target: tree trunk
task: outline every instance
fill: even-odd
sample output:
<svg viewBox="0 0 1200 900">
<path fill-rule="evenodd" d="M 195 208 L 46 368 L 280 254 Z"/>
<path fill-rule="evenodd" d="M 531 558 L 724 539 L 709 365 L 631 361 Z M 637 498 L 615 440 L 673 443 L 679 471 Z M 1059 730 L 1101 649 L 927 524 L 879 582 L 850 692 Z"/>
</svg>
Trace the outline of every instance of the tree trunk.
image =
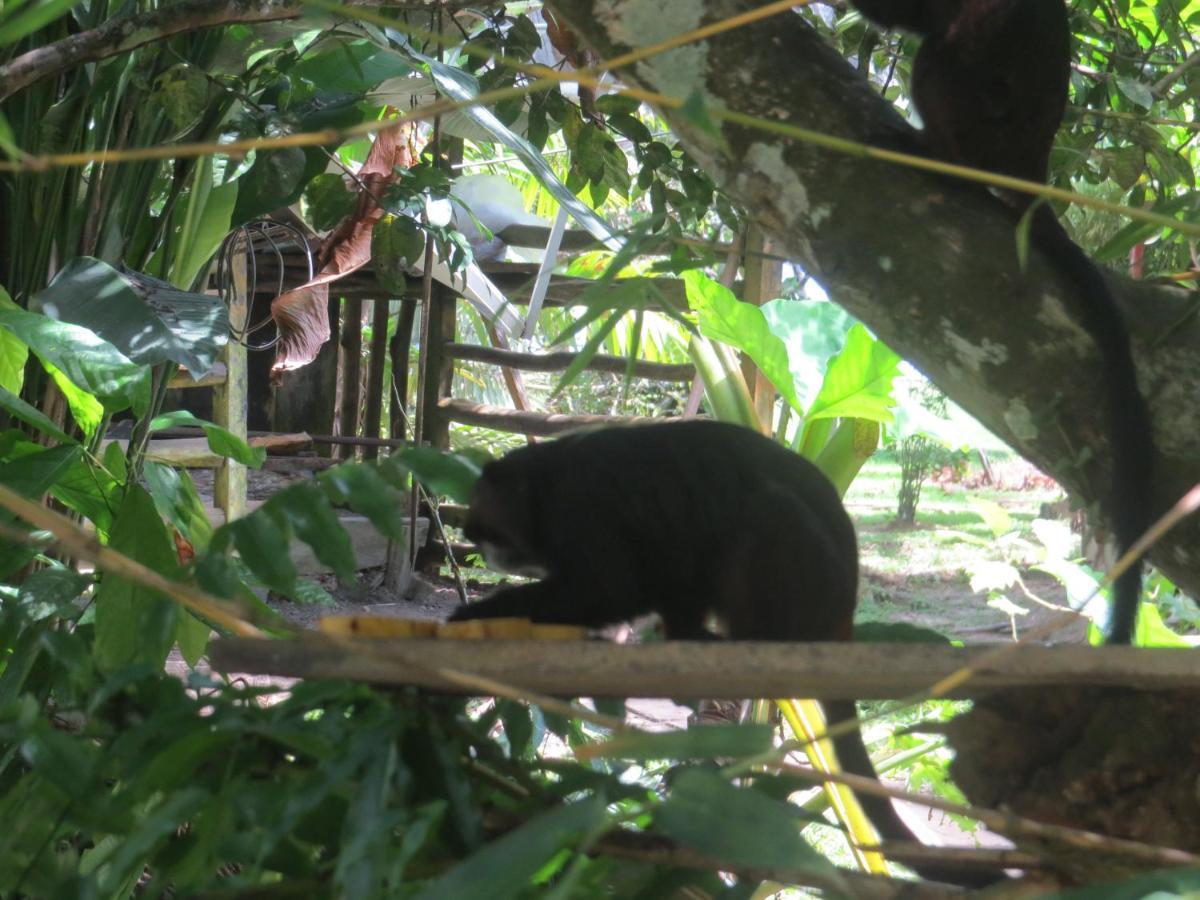
<svg viewBox="0 0 1200 900">
<path fill-rule="evenodd" d="M 1098 353 L 1081 324 L 1076 296 L 1036 252 L 1024 273 L 1018 262 L 1012 213 L 982 189 L 859 155 L 849 155 L 719 118 L 721 107 L 888 149 L 917 149 L 915 134 L 890 105 L 796 13 L 787 13 L 650 57 L 621 70 L 621 79 L 678 99 L 699 95 L 720 127 L 720 140 L 690 113 L 663 111 L 683 145 L 780 246 L 845 307 L 1010 445 L 1084 499 L 1107 501 L 1110 457 L 1106 406 Z M 1184 289 L 1140 285 L 1114 275 L 1112 285 L 1131 322 L 1142 390 L 1150 402 L 1159 452 L 1154 496 L 1146 499 L 1159 513 L 1200 479 L 1200 371 L 1194 349 L 1200 341 L 1200 318 L 1183 316 L 1192 300 Z M 550 0 L 577 32 L 608 58 L 755 7 L 758 0 L 726 0 L 667 8 L 656 0 Z M 1152 553 L 1153 561 L 1192 594 L 1200 594 L 1200 520 L 1194 519 L 1169 534 Z"/>
</svg>

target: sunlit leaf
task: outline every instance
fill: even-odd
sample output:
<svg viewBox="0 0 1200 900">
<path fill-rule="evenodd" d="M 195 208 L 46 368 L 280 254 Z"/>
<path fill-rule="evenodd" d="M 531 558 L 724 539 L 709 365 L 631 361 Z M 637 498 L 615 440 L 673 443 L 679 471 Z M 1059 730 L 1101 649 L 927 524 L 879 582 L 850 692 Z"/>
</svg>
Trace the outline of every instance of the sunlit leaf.
<svg viewBox="0 0 1200 900">
<path fill-rule="evenodd" d="M 27 344 L 42 360 L 55 366 L 74 384 L 99 398 L 110 412 L 131 407 L 144 410 L 149 402 L 149 370 L 129 359 L 110 343 L 89 329 L 34 313 L 14 310 L 0 310 L 0 324 Z"/>
</svg>

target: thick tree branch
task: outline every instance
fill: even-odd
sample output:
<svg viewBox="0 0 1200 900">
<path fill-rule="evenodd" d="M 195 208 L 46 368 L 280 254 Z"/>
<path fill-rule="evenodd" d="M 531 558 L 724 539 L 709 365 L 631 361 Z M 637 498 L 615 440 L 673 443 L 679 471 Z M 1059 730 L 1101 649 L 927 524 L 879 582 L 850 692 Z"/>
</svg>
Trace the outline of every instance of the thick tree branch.
<svg viewBox="0 0 1200 900">
<path fill-rule="evenodd" d="M 686 148 L 837 301 L 869 326 L 997 434 L 1083 498 L 1106 499 L 1110 458 L 1099 360 L 1093 342 L 1079 323 L 1077 299 L 1037 254 L 1024 273 L 1018 263 L 1012 214 L 984 191 L 868 159 L 839 154 L 756 130 L 726 123 L 719 140 L 690 116 L 668 110 L 668 120 Z M 913 148 L 915 134 L 883 99 L 797 14 L 788 14 L 640 61 L 621 75 L 644 88 L 681 98 L 698 92 L 707 102 L 880 146 Z M 1113 281 L 1131 321 L 1143 390 L 1151 403 L 1160 454 L 1156 495 L 1146 500 L 1159 512 L 1200 478 L 1200 368 L 1195 357 L 1200 321 L 1185 315 L 1194 301 L 1185 290 Z M 757 0 L 726 0 L 676 7 L 666 16 L 661 0 L 550 0 L 579 33 L 607 58 L 753 7 Z M 1161 542 L 1154 561 L 1191 592 L 1200 594 L 1200 522 L 1190 522 Z"/>
<path fill-rule="evenodd" d="M 236 23 L 257 23 L 298 18 L 305 9 L 302 0 L 184 0 L 147 13 L 121 16 L 108 20 L 101 26 L 31 50 L 0 67 L 0 102 L 37 81 L 60 73 L 84 63 L 99 61 L 178 34 L 205 28 Z M 406 0 L 389 7 L 434 8 L 436 0 Z M 385 0 L 346 0 L 349 6 L 383 6 Z"/>
</svg>

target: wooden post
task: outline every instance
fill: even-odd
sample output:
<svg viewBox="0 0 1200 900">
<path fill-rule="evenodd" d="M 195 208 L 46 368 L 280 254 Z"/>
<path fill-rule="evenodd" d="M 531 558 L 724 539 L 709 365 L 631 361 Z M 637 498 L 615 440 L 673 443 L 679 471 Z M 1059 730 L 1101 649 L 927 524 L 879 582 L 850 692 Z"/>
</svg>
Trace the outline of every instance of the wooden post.
<svg viewBox="0 0 1200 900">
<path fill-rule="evenodd" d="M 422 403 L 423 427 L 423 441 L 431 446 L 449 450 L 449 420 L 440 409 L 440 401 L 450 396 L 452 385 L 454 359 L 445 352 L 445 344 L 455 341 L 457 294 L 451 289 L 435 281 L 432 285 L 431 310 L 429 326 L 425 331 L 429 345 L 422 348 L 423 363 L 426 367 L 426 374 L 424 395 L 418 401 Z"/>
<path fill-rule="evenodd" d="M 758 226 L 751 223 L 748 229 L 746 242 L 744 300 L 759 306 L 780 296 L 782 289 L 782 261 L 769 258 L 765 255 L 771 253 L 771 244 Z M 752 394 L 755 410 L 761 423 L 768 429 L 772 427 L 776 391 L 770 380 L 746 357 L 743 363 L 743 371 Z"/>
<path fill-rule="evenodd" d="M 377 298 L 372 301 L 373 306 L 372 323 L 372 336 L 370 349 L 364 430 L 364 436 L 377 438 L 381 436 L 381 421 L 385 390 L 384 376 L 387 363 L 387 335 L 390 301 L 385 298 Z M 363 449 L 363 457 L 368 460 L 375 459 L 378 454 L 378 447 L 369 445 Z"/>
<path fill-rule="evenodd" d="M 358 430 L 361 382 L 362 318 L 363 302 L 361 297 L 349 297 L 343 307 L 343 320 L 341 336 L 342 360 L 342 382 L 341 435 L 356 436 Z M 355 455 L 355 447 L 347 445 L 341 451 L 342 458 L 349 459 Z"/>
<path fill-rule="evenodd" d="M 246 347 L 231 335 L 244 332 L 249 312 L 247 254 L 253 252 L 248 240 L 239 243 L 231 269 L 234 282 L 228 312 L 231 336 L 226 345 L 224 352 L 226 375 L 224 382 L 214 388 L 213 415 L 215 423 L 243 439 L 247 437 L 247 406 L 248 372 Z M 223 510 L 226 523 L 246 514 L 247 472 L 244 464 L 225 458 L 217 468 L 214 486 L 214 503 Z"/>
<path fill-rule="evenodd" d="M 392 367 L 392 383 L 389 387 L 390 400 L 389 438 L 404 439 L 408 432 L 408 398 L 410 353 L 417 301 L 411 297 L 407 297 L 402 300 L 400 313 L 396 331 L 390 343 L 390 355 Z"/>
</svg>

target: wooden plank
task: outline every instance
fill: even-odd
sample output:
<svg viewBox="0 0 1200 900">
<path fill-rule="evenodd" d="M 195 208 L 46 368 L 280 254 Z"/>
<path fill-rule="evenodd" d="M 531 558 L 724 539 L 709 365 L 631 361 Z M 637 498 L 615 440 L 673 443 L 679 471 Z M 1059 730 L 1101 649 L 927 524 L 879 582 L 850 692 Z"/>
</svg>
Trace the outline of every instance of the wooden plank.
<svg viewBox="0 0 1200 900">
<path fill-rule="evenodd" d="M 1019 646 L 987 662 L 982 659 L 996 647 L 956 647 L 916 643 L 892 644 L 679 642 L 621 645 L 600 641 L 573 642 L 361 639 L 338 643 L 307 635 L 297 640 L 226 639 L 214 642 L 209 649 L 214 667 L 220 671 L 311 678 L 339 678 L 390 685 L 415 685 L 460 693 L 464 690 L 436 674 L 441 667 L 481 676 L 534 692 L 564 696 L 600 696 L 734 699 L 788 697 L 896 699 L 918 692 L 965 665 L 983 663 L 979 674 L 952 696 L 974 696 L 994 689 L 1088 685 L 1162 690 L 1200 687 L 1200 669 L 1193 649 L 1143 649 L 1127 647 Z"/>
<path fill-rule="evenodd" d="M 518 410 L 473 403 L 458 399 L 444 398 L 437 405 L 444 420 L 486 427 L 494 430 L 533 436 L 550 436 L 579 427 L 599 425 L 646 424 L 665 421 L 661 418 L 602 415 L 570 415 Z"/>
<path fill-rule="evenodd" d="M 181 367 L 176 373 L 171 376 L 169 383 L 169 389 L 185 389 L 211 387 L 225 383 L 227 375 L 227 366 L 222 362 L 217 362 L 209 371 L 197 378 L 193 378 L 189 372 Z"/>
<path fill-rule="evenodd" d="M 547 372 L 564 371 L 578 355 L 569 351 L 545 353 L 530 353 L 456 343 L 445 346 L 446 353 L 455 359 L 476 361 L 529 371 Z M 668 364 L 638 360 L 634 363 L 632 374 L 637 377 L 665 381 L 690 383 L 696 372 L 693 364 Z M 623 357 L 602 354 L 596 354 L 585 369 L 624 375 L 629 362 Z"/>
</svg>

